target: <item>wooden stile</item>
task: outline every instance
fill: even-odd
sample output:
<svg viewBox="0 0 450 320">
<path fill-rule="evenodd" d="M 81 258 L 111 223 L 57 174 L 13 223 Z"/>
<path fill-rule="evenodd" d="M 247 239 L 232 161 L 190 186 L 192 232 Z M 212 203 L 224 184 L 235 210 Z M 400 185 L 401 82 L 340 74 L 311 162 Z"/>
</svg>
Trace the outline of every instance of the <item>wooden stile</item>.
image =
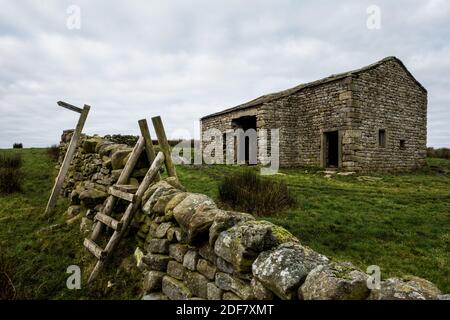
<svg viewBox="0 0 450 320">
<path fill-rule="evenodd" d="M 128 181 L 139 158 L 142 152 L 145 147 L 145 139 L 141 136 L 134 147 L 130 157 L 120 175 L 116 184 L 121 185 L 126 184 Z M 107 199 L 104 207 L 102 213 L 109 216 L 111 213 L 116 203 L 117 198 L 112 195 L 110 195 Z M 98 238 L 104 226 L 102 223 L 96 223 L 93 232 L 91 236 L 91 240 L 96 241 Z"/>
<path fill-rule="evenodd" d="M 165 163 L 169 176 L 176 177 L 175 167 L 174 167 L 170 152 L 170 147 L 168 143 L 160 117 L 155 117 L 153 121 L 161 149 L 156 156 L 152 143 L 146 120 L 140 120 L 139 123 L 142 135 L 133 149 L 132 153 L 116 184 L 108 189 L 110 195 L 106 200 L 104 208 L 101 213 L 97 213 L 95 217 L 97 221 L 90 239 L 85 239 L 84 245 L 98 260 L 89 278 L 88 283 L 94 281 L 106 262 L 118 245 L 130 224 L 136 212 L 140 209 L 143 196 L 146 191 L 153 182 L 160 180 L 160 169 Z M 141 183 L 138 187 L 124 184 L 128 181 L 140 155 L 145 148 L 150 163 L 150 167 Z M 104 224 L 115 230 L 105 248 L 101 249 L 95 242 L 101 232 Z M 110 216 L 116 203 L 118 198 L 126 200 L 130 202 L 125 212 L 119 221 Z"/>
<path fill-rule="evenodd" d="M 125 231 L 129 225 L 135 213 L 140 207 L 142 198 L 145 192 L 154 180 L 158 173 L 164 161 L 164 154 L 161 152 L 159 152 L 147 173 L 139 187 L 136 193 L 136 202 L 130 203 L 122 217 L 121 221 L 123 225 L 120 231 L 115 231 L 109 241 L 104 250 L 106 253 L 106 258 L 100 259 L 95 266 L 89 278 L 88 283 L 90 283 L 96 278 L 98 274 L 101 270 L 106 260 L 109 256 L 115 249 L 119 243 Z"/>
</svg>

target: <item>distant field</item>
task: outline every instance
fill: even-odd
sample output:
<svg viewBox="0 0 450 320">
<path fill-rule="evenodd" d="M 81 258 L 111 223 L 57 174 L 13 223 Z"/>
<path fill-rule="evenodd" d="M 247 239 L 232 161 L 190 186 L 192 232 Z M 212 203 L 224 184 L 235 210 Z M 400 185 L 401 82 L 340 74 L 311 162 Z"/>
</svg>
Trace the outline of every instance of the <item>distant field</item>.
<svg viewBox="0 0 450 320">
<path fill-rule="evenodd" d="M 290 186 L 297 200 L 298 206 L 266 219 L 284 226 L 297 236 L 303 243 L 326 255 L 341 260 L 348 260 L 363 268 L 373 264 L 380 265 L 384 277 L 406 274 L 412 274 L 426 278 L 434 282 L 445 292 L 450 292 L 450 175 L 436 172 L 428 168 L 416 173 L 396 175 L 380 175 L 381 181 L 358 181 L 356 177 L 335 177 L 327 179 L 315 170 L 284 170 L 272 179 L 284 179 Z M 44 216 L 43 212 L 56 174 L 53 163 L 47 155 L 45 149 L 25 149 L 21 150 L 0 150 L 0 152 L 16 152 L 24 155 L 25 193 L 6 196 L 0 194 L 0 272 L 7 270 L 17 291 L 17 298 L 61 299 L 78 298 L 126 299 L 138 297 L 139 275 L 121 272 L 124 263 L 121 258 L 130 255 L 134 245 L 120 247 L 129 249 L 120 253 L 99 281 L 99 285 L 90 290 L 70 291 L 65 286 L 67 265 L 76 264 L 81 265 L 84 277 L 89 272 L 93 259 L 84 250 L 78 224 L 51 231 L 42 231 L 45 227 L 65 221 L 63 216 L 68 204 L 62 198 L 53 216 Z M 222 177 L 241 168 L 236 166 L 183 167 L 177 167 L 181 182 L 192 192 L 203 192 L 217 200 L 217 185 Z M 450 169 L 450 160 L 429 159 L 429 164 Z M 110 279 L 115 280 L 113 288 L 106 289 L 106 283 Z"/>
<path fill-rule="evenodd" d="M 450 175 L 436 172 L 428 167 L 417 173 L 376 175 L 381 181 L 359 181 L 355 176 L 326 178 L 316 170 L 297 169 L 281 170 L 281 174 L 273 177 L 287 182 L 297 199 L 297 207 L 283 211 L 275 216 L 263 218 L 285 227 L 298 237 L 303 243 L 322 253 L 339 260 L 348 260 L 362 268 L 372 265 L 380 265 L 383 277 L 411 274 L 423 277 L 434 282 L 445 292 L 450 292 Z M 217 185 L 222 177 L 240 168 L 236 166 L 212 166 L 210 167 L 183 167 L 178 170 L 182 182 L 190 191 L 205 193 L 217 200 Z M 428 159 L 428 164 L 450 170 L 450 160 L 436 159 Z"/>
</svg>

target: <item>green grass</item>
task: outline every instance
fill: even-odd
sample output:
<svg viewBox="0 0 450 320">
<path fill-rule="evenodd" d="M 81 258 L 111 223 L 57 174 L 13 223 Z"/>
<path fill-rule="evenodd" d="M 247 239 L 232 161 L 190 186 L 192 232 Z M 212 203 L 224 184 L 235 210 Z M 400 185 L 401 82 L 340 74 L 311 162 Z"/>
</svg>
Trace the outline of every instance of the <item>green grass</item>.
<svg viewBox="0 0 450 320">
<path fill-rule="evenodd" d="M 368 182 L 358 181 L 356 177 L 334 177 L 329 180 L 315 170 L 308 169 L 284 170 L 272 178 L 287 181 L 296 199 L 298 206 L 283 211 L 274 216 L 264 218 L 285 227 L 293 233 L 305 244 L 322 253 L 339 260 L 348 260 L 362 268 L 374 264 L 381 266 L 383 277 L 413 274 L 434 281 L 444 292 L 450 292 L 450 176 L 428 168 L 416 173 L 393 175 L 380 175 L 382 181 Z M 13 282 L 16 292 L 16 298 L 32 299 L 136 299 L 140 296 L 139 283 L 141 277 L 134 267 L 130 257 L 136 245 L 132 237 L 121 243 L 121 249 L 92 288 L 87 288 L 84 284 L 95 260 L 82 246 L 83 237 L 80 233 L 78 223 L 51 231 L 42 231 L 45 227 L 65 221 L 64 213 L 69 203 L 61 198 L 54 213 L 48 217 L 43 214 L 56 171 L 45 149 L 25 149 L 20 150 L 0 150 L 6 152 L 21 153 L 24 161 L 23 170 L 25 177 L 22 194 L 0 195 L 0 272 L 6 271 Z M 191 192 L 202 192 L 218 200 L 218 184 L 221 178 L 241 168 L 236 166 L 179 166 L 177 170 L 181 181 Z M 82 291 L 66 289 L 67 267 L 74 264 L 80 266 L 83 273 Z M 450 170 L 450 160 L 429 159 L 429 164 Z M 108 280 L 114 283 L 112 288 L 107 287 Z"/>
<path fill-rule="evenodd" d="M 419 172 L 403 174 L 390 174 L 378 175 L 382 180 L 373 182 L 359 181 L 356 176 L 326 178 L 316 170 L 296 169 L 283 170 L 272 178 L 286 181 L 297 201 L 297 207 L 285 210 L 265 219 L 283 226 L 297 236 L 301 242 L 334 259 L 350 261 L 364 269 L 370 265 L 380 265 L 383 278 L 413 274 L 435 282 L 441 290 L 450 293 L 450 175 L 438 173 L 428 167 Z M 201 167 L 179 167 L 178 172 L 182 183 L 191 191 L 205 193 L 218 200 L 217 184 L 219 179 L 241 168 L 234 166 L 203 166 Z M 439 166 L 450 170 L 450 161 L 441 159 L 428 159 L 429 165 Z"/>
<path fill-rule="evenodd" d="M 6 272 L 13 283 L 16 299 L 134 299 L 139 298 L 138 288 L 140 277 L 129 260 L 121 261 L 125 257 L 130 256 L 136 245 L 132 239 L 127 239 L 129 245 L 123 244 L 118 254 L 98 280 L 90 289 L 84 284 L 95 260 L 85 250 L 82 245 L 83 238 L 79 230 L 79 222 L 53 230 L 44 230 L 49 226 L 65 222 L 64 213 L 69 205 L 65 199 L 60 199 L 54 212 L 49 216 L 44 215 L 45 207 L 56 175 L 55 164 L 48 156 L 46 149 L 13 149 L 9 150 L 0 150 L 3 153 L 21 153 L 23 158 L 23 171 L 25 176 L 22 193 L 17 193 L 10 195 L 0 195 L 0 272 Z M 66 280 L 70 275 L 65 272 L 69 265 L 79 265 L 82 271 L 83 279 L 81 290 L 69 290 L 66 286 Z M 107 288 L 108 279 L 115 283 L 111 288 Z M 132 272 L 124 272 L 127 267 Z"/>
</svg>

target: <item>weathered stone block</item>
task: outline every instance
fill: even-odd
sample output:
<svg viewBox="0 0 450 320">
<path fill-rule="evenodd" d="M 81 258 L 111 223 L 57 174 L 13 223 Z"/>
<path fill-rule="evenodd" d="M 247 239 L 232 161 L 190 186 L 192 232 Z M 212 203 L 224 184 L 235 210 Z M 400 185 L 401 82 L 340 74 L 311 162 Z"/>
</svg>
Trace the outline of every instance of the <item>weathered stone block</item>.
<svg viewBox="0 0 450 320">
<path fill-rule="evenodd" d="M 130 148 L 122 148 L 124 149 L 120 149 L 114 152 L 111 157 L 111 161 L 112 169 L 115 170 L 124 168 L 124 159 L 131 153 L 132 149 Z"/>
<path fill-rule="evenodd" d="M 93 209 L 96 205 L 101 204 L 104 202 L 107 197 L 107 193 L 96 189 L 91 189 L 85 190 L 80 193 L 79 198 L 81 202 L 82 205 L 87 208 Z"/>
<path fill-rule="evenodd" d="M 235 272 L 234 271 L 233 265 L 232 265 L 223 259 L 217 256 L 216 265 L 218 269 L 219 270 L 223 272 L 231 274 Z"/>
<path fill-rule="evenodd" d="M 183 279 L 186 285 L 194 295 L 205 299 L 207 298 L 207 284 L 209 283 L 208 279 L 204 276 L 197 272 L 187 270 L 184 274 L 184 279 Z"/>
<path fill-rule="evenodd" d="M 233 265 L 235 271 L 242 273 L 247 272 L 251 270 L 251 265 L 258 255 L 258 253 L 272 248 L 284 242 L 291 241 L 299 241 L 286 230 L 267 221 L 246 221 L 220 233 L 219 237 L 215 243 L 214 250 L 217 255 Z"/>
<path fill-rule="evenodd" d="M 148 252 L 153 253 L 168 254 L 169 252 L 169 247 L 170 243 L 169 240 L 165 239 L 151 239 L 148 244 L 147 249 Z"/>
<path fill-rule="evenodd" d="M 387 280 L 381 282 L 381 288 L 372 290 L 369 297 L 370 300 L 436 300 L 441 295 L 441 291 L 432 283 L 424 279 L 417 277 L 405 277 L 405 279 L 393 278 L 385 279 Z"/>
<path fill-rule="evenodd" d="M 297 297 L 297 289 L 304 281 L 307 275 L 311 269 L 320 264 L 327 263 L 328 259 L 306 247 L 304 247 L 296 243 L 285 243 L 270 251 L 262 252 L 253 264 L 252 269 L 253 275 L 266 287 L 276 294 L 279 298 L 289 300 Z"/>
<path fill-rule="evenodd" d="M 160 271 L 153 271 L 153 270 L 145 273 L 144 278 L 143 288 L 145 293 L 161 290 L 162 286 L 162 280 L 165 275 L 165 273 Z"/>
<path fill-rule="evenodd" d="M 184 283 L 169 276 L 164 276 L 162 282 L 162 292 L 171 300 L 186 300 L 191 298 L 192 297 L 192 293 Z"/>
<path fill-rule="evenodd" d="M 170 257 L 166 255 L 156 254 L 146 254 L 142 259 L 142 260 L 151 270 L 160 271 L 164 271 L 167 269 L 167 265 L 168 263 L 171 259 Z"/>
<path fill-rule="evenodd" d="M 212 199 L 204 195 L 191 193 L 173 209 L 173 215 L 175 219 L 179 224 L 182 230 L 186 233 L 187 237 L 186 241 L 190 244 L 201 241 L 203 237 L 206 239 L 209 232 L 209 228 L 213 222 L 216 214 L 217 213 L 216 206 Z"/>
<path fill-rule="evenodd" d="M 350 263 L 331 263 L 326 265 L 320 265 L 313 269 L 308 275 L 304 283 L 299 289 L 299 299 L 310 300 L 362 300 L 367 298 L 370 292 L 367 286 L 367 282 L 368 276 L 364 273 L 357 269 Z"/>
<path fill-rule="evenodd" d="M 221 300 L 222 298 L 223 290 L 217 287 L 214 283 L 211 282 L 207 284 L 207 299 L 210 300 Z"/>
<path fill-rule="evenodd" d="M 188 245 L 182 244 L 172 244 L 170 245 L 169 246 L 169 256 L 181 263 L 183 263 L 184 256 L 189 249 Z"/>
<path fill-rule="evenodd" d="M 275 295 L 260 282 L 254 278 L 251 281 L 251 287 L 256 300 L 273 300 L 274 296 Z"/>
<path fill-rule="evenodd" d="M 204 245 L 200 246 L 199 249 L 199 255 L 203 258 L 207 260 L 213 264 L 215 264 L 217 259 L 217 256 L 214 251 L 214 247 L 210 246 L 208 242 L 205 242 Z"/>
<path fill-rule="evenodd" d="M 217 267 L 206 260 L 202 259 L 199 259 L 197 265 L 197 271 L 202 274 L 210 280 L 214 280 L 215 279 L 215 275 L 217 271 Z"/>
<path fill-rule="evenodd" d="M 168 300 L 168 297 L 165 295 L 161 293 L 149 293 L 151 294 L 144 295 L 142 298 L 142 300 Z"/>
<path fill-rule="evenodd" d="M 168 192 L 173 193 L 177 191 L 169 184 L 163 180 L 160 181 L 153 184 L 146 190 L 142 199 L 142 209 L 144 213 L 148 215 L 152 213 L 152 209 L 155 204 L 160 197 Z"/>
<path fill-rule="evenodd" d="M 183 261 L 183 266 L 192 271 L 195 271 L 199 257 L 197 250 L 191 249 L 189 249 L 184 256 Z"/>
<path fill-rule="evenodd" d="M 254 299 L 253 291 L 249 284 L 240 279 L 234 277 L 226 273 L 220 272 L 216 273 L 215 282 L 216 286 L 223 290 L 231 291 L 237 295 L 244 300 L 249 300 Z"/>
<path fill-rule="evenodd" d="M 225 300 L 242 300 L 241 298 L 234 293 L 232 292 L 225 292 L 224 294 L 223 292 L 222 299 Z"/>
<path fill-rule="evenodd" d="M 183 280 L 183 277 L 186 269 L 181 263 L 174 261 L 169 261 L 167 267 L 167 274 L 170 276 L 179 280 Z"/>
<path fill-rule="evenodd" d="M 209 242 L 212 248 L 214 246 L 215 242 L 221 232 L 226 230 L 232 227 L 240 222 L 250 221 L 255 219 L 252 215 L 245 213 L 235 212 L 221 210 L 217 212 L 212 225 L 209 230 Z"/>
<path fill-rule="evenodd" d="M 163 238 L 166 236 L 167 232 L 173 225 L 173 224 L 169 222 L 164 222 L 166 223 L 161 223 L 157 228 L 155 232 L 155 237 L 158 238 Z"/>
</svg>

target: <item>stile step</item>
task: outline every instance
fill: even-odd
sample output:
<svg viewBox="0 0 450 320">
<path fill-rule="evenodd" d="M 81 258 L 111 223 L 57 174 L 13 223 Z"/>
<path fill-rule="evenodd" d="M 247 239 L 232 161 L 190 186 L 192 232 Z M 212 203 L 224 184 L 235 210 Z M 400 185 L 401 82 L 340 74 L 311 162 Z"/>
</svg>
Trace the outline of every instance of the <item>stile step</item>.
<svg viewBox="0 0 450 320">
<path fill-rule="evenodd" d="M 106 258 L 107 252 L 105 251 L 93 241 L 87 238 L 86 237 L 83 244 L 97 259 L 102 260 Z"/>
<path fill-rule="evenodd" d="M 114 188 L 120 191 L 124 191 L 123 192 L 135 194 L 137 192 L 138 188 L 138 186 L 134 185 L 116 184 L 117 185 L 113 185 L 113 189 Z"/>
<path fill-rule="evenodd" d="M 108 191 L 109 194 L 119 198 L 133 203 L 134 202 L 135 202 L 136 197 L 134 194 L 122 191 L 118 189 L 113 186 L 114 187 L 110 187 Z"/>
<path fill-rule="evenodd" d="M 120 231 L 122 227 L 122 222 L 118 221 L 115 219 L 100 212 L 95 215 L 95 219 L 99 221 L 117 231 Z"/>
</svg>

